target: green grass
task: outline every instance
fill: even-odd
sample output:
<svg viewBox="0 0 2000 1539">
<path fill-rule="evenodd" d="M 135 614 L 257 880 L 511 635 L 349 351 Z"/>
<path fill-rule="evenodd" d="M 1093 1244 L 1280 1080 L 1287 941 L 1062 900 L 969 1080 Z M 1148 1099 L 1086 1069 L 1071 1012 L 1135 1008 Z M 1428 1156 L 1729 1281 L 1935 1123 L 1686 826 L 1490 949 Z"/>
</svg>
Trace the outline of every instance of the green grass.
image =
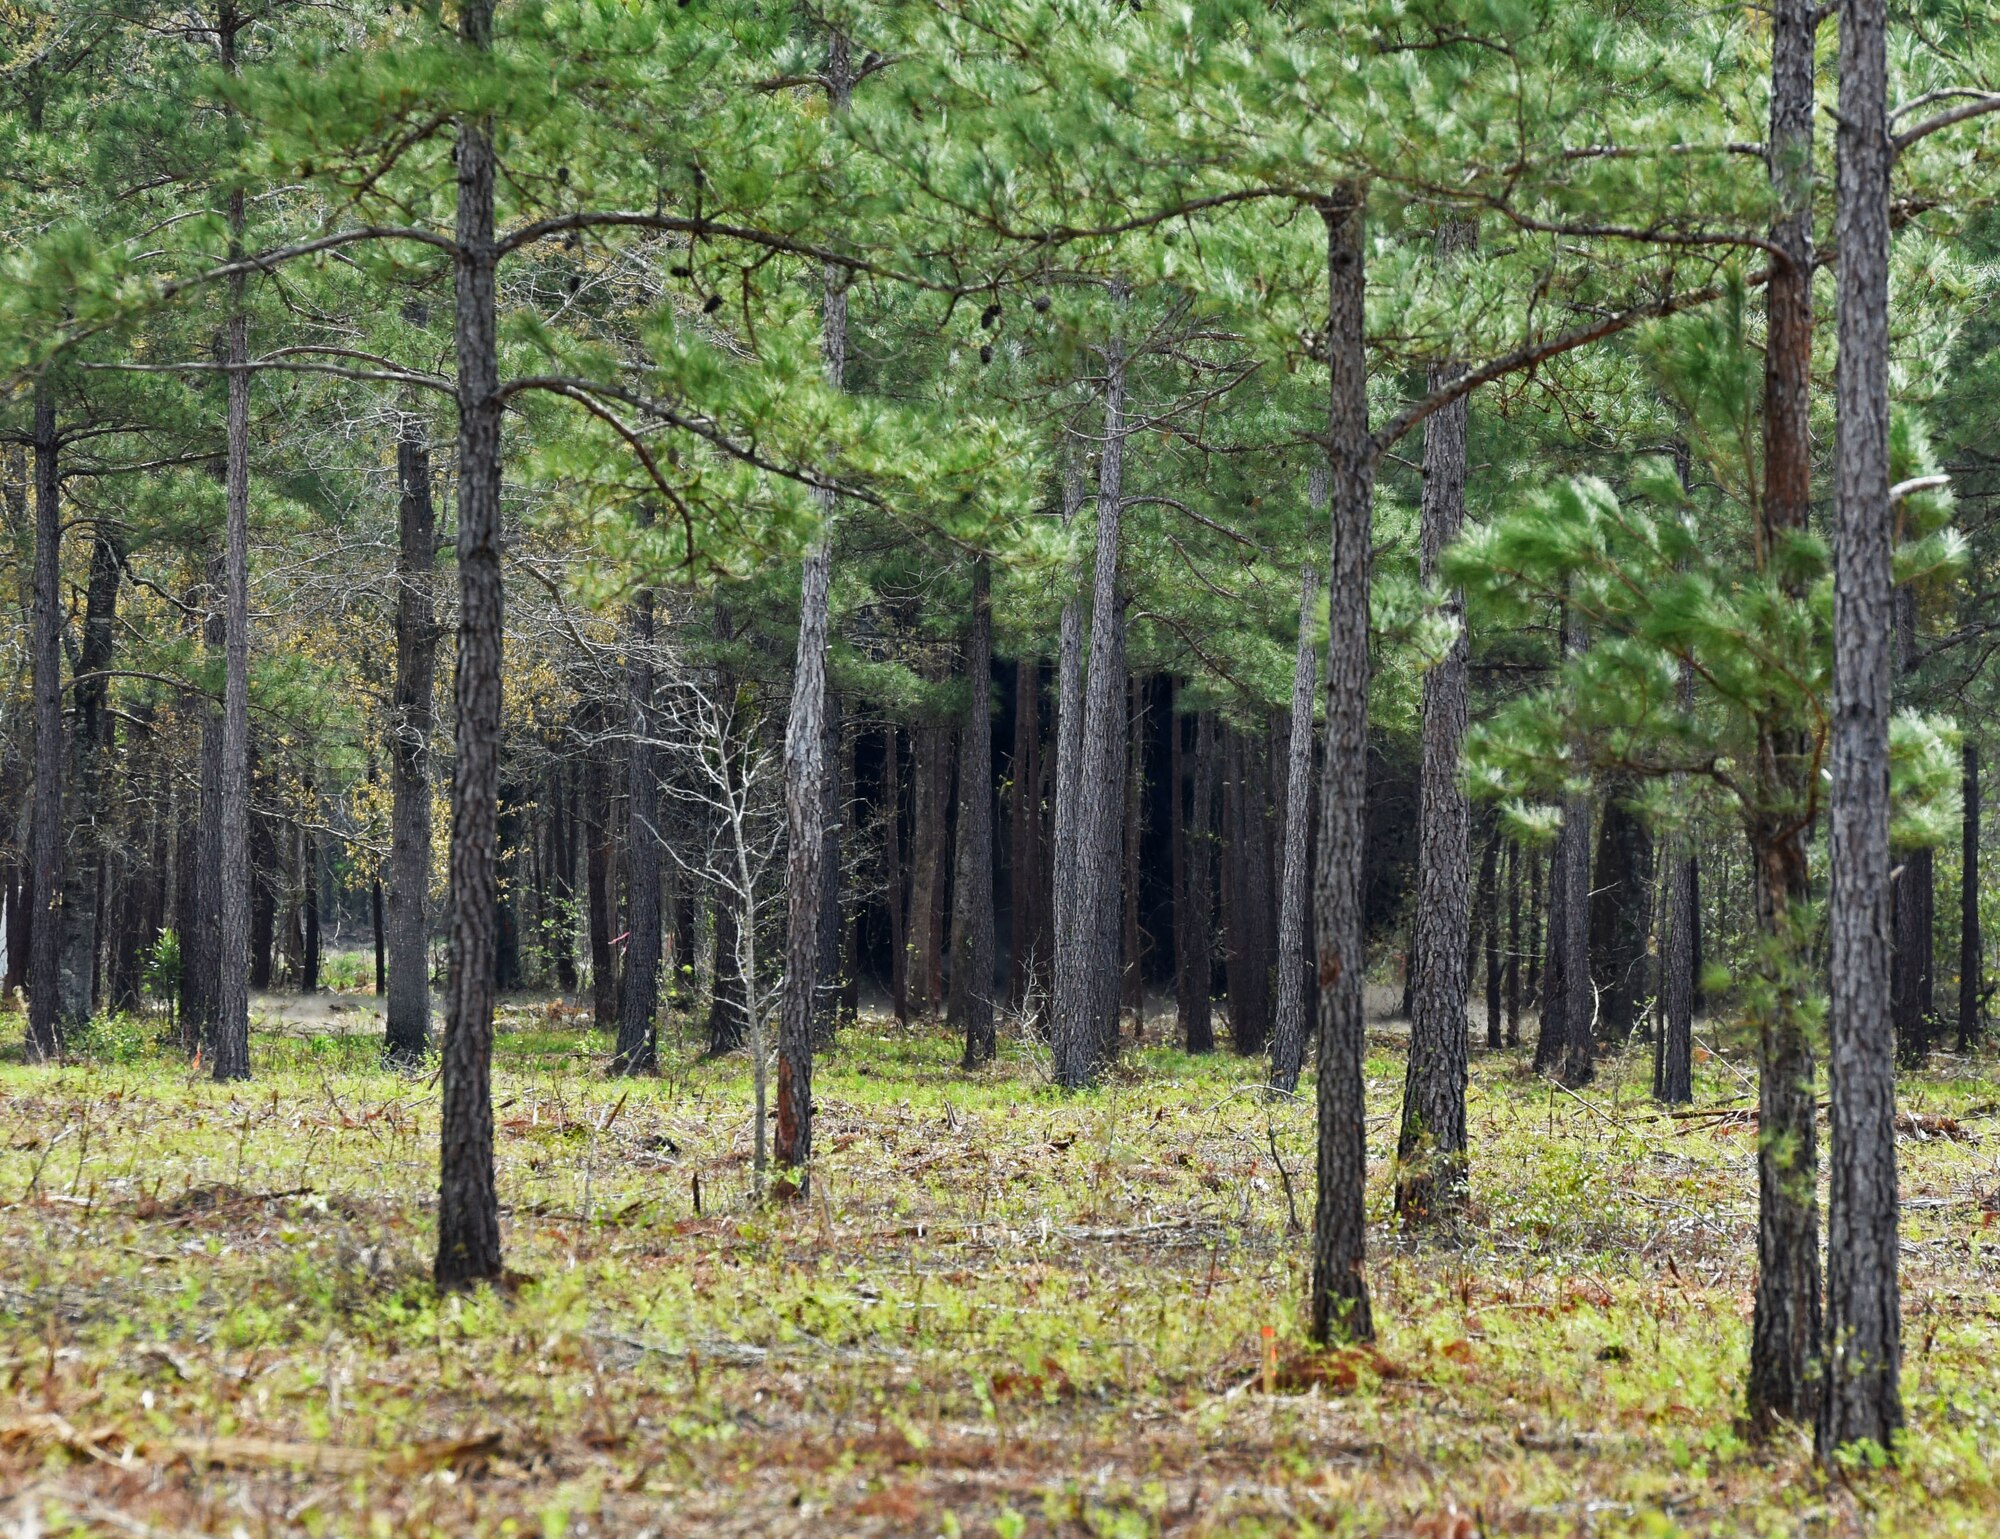
<svg viewBox="0 0 2000 1539">
<path fill-rule="evenodd" d="M 1799 1434 L 1752 1448 L 1737 1427 L 1754 1244 L 1754 1135 L 1660 1118 L 1644 1098 L 1642 1051 L 1611 1061 L 1582 1100 L 1531 1078 L 1514 1054 L 1475 1056 L 1473 1222 L 1454 1244 L 1401 1238 L 1389 1227 L 1386 1148 L 1401 1082 L 1401 1049 L 1385 1037 L 1368 1057 L 1378 1352 L 1339 1359 L 1305 1392 L 1263 1393 L 1264 1328 L 1274 1332 L 1284 1390 L 1305 1358 L 1300 1318 L 1311 1195 L 1311 1105 L 1258 1095 L 1256 1065 L 1145 1047 L 1088 1096 L 1055 1094 L 1032 1047 L 1013 1042 L 994 1071 L 967 1077 L 943 1035 L 864 1022 L 818 1068 L 814 1197 L 778 1208 L 749 1203 L 748 1067 L 670 1041 L 660 1081 L 608 1082 L 605 1040 L 522 1010 L 500 1036 L 494 1082 L 511 1291 L 438 1299 L 428 1282 L 437 1133 L 435 1079 L 382 1072 L 368 1037 L 259 1036 L 253 1083 L 217 1088 L 116 1022 L 86 1044 L 97 1058 L 57 1070 L 0 1069 L 0 1360 L 9 1403 L 0 1432 L 0 1490 L 22 1493 L 47 1531 L 355 1534 L 1716 1534 L 1989 1534 L 2000 1506 L 2000 1387 L 1990 1146 L 1937 1139 L 1904 1144 L 1906 1379 L 1913 1428 L 1901 1470 L 1827 1482 Z M 1993 1097 L 1980 1080 L 1937 1073 L 1907 1083 L 1905 1105 L 1963 1115 Z M 1699 1065 L 1702 1103 L 1743 1091 L 1735 1053 Z M 490 1433 L 478 1450 L 411 1449 Z"/>
</svg>

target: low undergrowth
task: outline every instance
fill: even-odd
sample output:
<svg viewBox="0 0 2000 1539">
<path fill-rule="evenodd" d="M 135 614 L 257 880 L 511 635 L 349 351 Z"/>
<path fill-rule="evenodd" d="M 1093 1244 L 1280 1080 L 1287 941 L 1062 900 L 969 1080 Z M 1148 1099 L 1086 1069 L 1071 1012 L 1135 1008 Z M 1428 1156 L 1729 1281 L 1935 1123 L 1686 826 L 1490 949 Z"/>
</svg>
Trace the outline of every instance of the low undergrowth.
<svg viewBox="0 0 2000 1539">
<path fill-rule="evenodd" d="M 1367 1063 L 1378 1346 L 1325 1359 L 1306 1353 L 1300 1314 L 1312 1196 L 1311 1101 L 1262 1095 L 1255 1063 L 1137 1047 L 1093 1094 L 1055 1094 L 1032 1045 L 1012 1043 L 994 1070 L 967 1077 L 942 1034 L 864 1019 L 819 1066 L 812 1197 L 776 1208 L 750 1204 L 747 1066 L 674 1043 L 659 1081 L 607 1081 L 607 1044 L 557 1007 L 507 1012 L 494 1088 L 511 1287 L 440 1299 L 428 1283 L 439 1093 L 434 1078 L 383 1072 L 369 1036 L 260 1035 L 255 1082 L 217 1088 L 135 1030 L 106 1030 L 95 1059 L 58 1069 L 0 1068 L 0 1484 L 21 1534 L 1297 1534 L 1989 1534 L 2000 1505 L 2000 1328 L 1995 1327 L 1994 1104 L 1977 1062 L 1909 1078 L 1903 1146 L 1906 1386 L 1913 1425 L 1901 1469 L 1820 1476 L 1803 1432 L 1752 1447 L 1738 1426 L 1755 1232 L 1752 1091 L 1741 1052 L 1709 1052 L 1698 1067 L 1697 1116 L 1666 1117 L 1646 1100 L 1643 1048 L 1611 1059 L 1581 1097 L 1534 1079 L 1516 1053 L 1474 1055 L 1472 1212 L 1452 1237 L 1404 1238 L 1389 1226 L 1388 1167 L 1401 1048 L 1385 1036 Z"/>
</svg>

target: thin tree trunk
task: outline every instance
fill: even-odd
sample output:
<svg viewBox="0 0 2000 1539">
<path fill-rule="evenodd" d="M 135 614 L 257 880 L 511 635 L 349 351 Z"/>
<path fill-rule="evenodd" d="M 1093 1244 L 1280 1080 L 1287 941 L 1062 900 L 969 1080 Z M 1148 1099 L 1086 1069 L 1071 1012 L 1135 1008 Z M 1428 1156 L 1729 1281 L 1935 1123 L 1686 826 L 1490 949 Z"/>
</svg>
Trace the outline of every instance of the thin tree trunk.
<svg viewBox="0 0 2000 1539">
<path fill-rule="evenodd" d="M 964 1037 L 963 1068 L 974 1069 L 992 1061 L 997 1050 L 993 1003 L 994 949 L 993 867 L 994 847 L 991 741 L 991 608 L 989 568 L 984 556 L 973 562 L 972 620 L 964 656 L 969 701 L 960 736 L 955 902 L 949 1017 Z"/>
<path fill-rule="evenodd" d="M 1170 677 L 1168 717 L 1169 739 L 1169 878 L 1171 887 L 1176 1029 L 1183 1032 L 1189 1013 L 1190 980 L 1188 967 L 1187 858 L 1186 774 L 1184 742 L 1185 719 L 1179 708 L 1183 685 L 1177 677 Z"/>
<path fill-rule="evenodd" d="M 1018 1007 L 1025 1007 L 1034 992 L 1038 959 L 1034 947 L 1040 931 L 1040 763 L 1039 660 L 1025 656 L 1016 662 L 1013 748 L 1010 795 L 1010 935 L 1009 996 Z"/>
<path fill-rule="evenodd" d="M 1078 828 L 1083 781 L 1084 671 L 1085 633 L 1083 599 L 1073 590 L 1065 599 L 1059 621 L 1055 781 L 1051 870 L 1052 874 L 1050 996 L 1046 1009 L 1047 1029 L 1059 1053 L 1062 1049 L 1056 1038 L 1057 995 L 1069 975 L 1062 955 L 1078 928 Z M 1078 449 L 1064 445 L 1062 525 L 1066 531 L 1072 527 L 1084 500 Z"/>
<path fill-rule="evenodd" d="M 1452 1216 L 1462 1208 L 1467 1188 L 1466 1092 L 1468 1068 L 1470 809 L 1458 775 L 1467 721 L 1468 648 L 1462 592 L 1446 592 L 1443 606 L 1456 630 L 1444 658 L 1423 675 L 1417 908 L 1412 961 L 1409 1052 L 1397 1154 L 1396 1211 L 1406 1225 Z M 1423 489 L 1420 519 L 1420 574 L 1426 585 L 1438 582 L 1441 553 L 1460 536 L 1465 514 L 1468 405 L 1463 397 L 1425 420 Z M 1437 260 L 1446 267 L 1471 246 L 1474 231 L 1461 221 L 1446 221 L 1436 237 Z M 1462 372 L 1462 366 L 1448 363 L 1429 370 L 1429 387 L 1438 389 Z"/>
<path fill-rule="evenodd" d="M 1962 783 L 1961 912 L 1957 1017 L 1957 1050 L 1961 1055 L 1972 1053 L 1980 1035 L 1980 1015 L 1983 978 L 1982 942 L 1979 909 L 1979 847 L 1980 827 L 1979 754 L 1977 742 L 1969 734 L 1962 745 Z"/>
<path fill-rule="evenodd" d="M 580 713 L 580 726 L 586 739 L 583 767 L 583 817 L 586 849 L 586 914 L 592 977 L 593 1017 L 599 1030 L 612 1031 L 618 1015 L 617 966 L 611 940 L 616 933 L 613 822 L 609 749 L 605 741 L 606 711 L 602 700 L 591 700 Z"/>
<path fill-rule="evenodd" d="M 1271 1085 L 1286 1092 L 1295 1092 L 1303 1065 L 1309 985 L 1307 923 L 1310 900 L 1309 839 L 1312 811 L 1311 787 L 1314 689 L 1316 681 L 1316 657 L 1312 641 L 1319 575 L 1309 563 L 1301 569 L 1301 592 L 1289 734 L 1279 900 L 1276 1006 L 1272 1038 Z M 1316 510 L 1325 508 L 1325 475 L 1322 467 L 1314 467 L 1308 505 Z"/>
<path fill-rule="evenodd" d="M 890 942 L 890 989 L 893 1013 L 900 1025 L 909 1020 L 906 885 L 902 847 L 902 799 L 899 731 L 893 723 L 885 728 L 884 765 L 881 816 L 883 826 L 885 899 L 888 910 Z"/>
<path fill-rule="evenodd" d="M 1181 1023 L 1183 1046 L 1190 1054 L 1214 1051 L 1213 1016 L 1213 987 L 1215 944 L 1215 872 L 1217 848 L 1214 811 L 1220 755 L 1217 718 L 1211 710 L 1197 714 L 1192 794 L 1186 832 L 1188 848 L 1186 897 L 1189 1000 L 1187 1013 Z"/>
<path fill-rule="evenodd" d="M 1564 979 L 1565 950 L 1561 943 L 1565 923 L 1564 908 L 1567 886 L 1563 876 L 1566 853 L 1563 830 L 1559 830 L 1548 857 L 1548 889 L 1545 937 L 1542 960 L 1538 1032 L 1532 1067 L 1538 1075 L 1559 1071 L 1566 1044 L 1566 1018 L 1569 997 Z"/>
<path fill-rule="evenodd" d="M 1145 682 L 1135 675 L 1129 679 L 1127 710 L 1127 746 L 1122 844 L 1123 852 L 1121 923 L 1121 1007 L 1133 1017 L 1135 1041 L 1144 1036 L 1145 986 L 1139 906 L 1140 864 L 1145 776 Z"/>
<path fill-rule="evenodd" d="M 1511 1048 L 1519 1045 L 1522 996 L 1522 959 L 1521 864 L 1522 848 L 1518 841 L 1509 840 L 1507 852 L 1507 943 L 1505 973 L 1506 1024 L 1505 1045 Z"/>
<path fill-rule="evenodd" d="M 1499 1050 L 1503 1045 L 1502 1002 L 1502 959 L 1498 919 L 1497 872 L 1501 837 L 1497 823 L 1489 834 L 1480 870 L 1477 902 L 1484 942 L 1485 963 L 1486 1033 L 1488 1050 Z"/>
<path fill-rule="evenodd" d="M 1362 890 L 1366 798 L 1372 495 L 1376 448 L 1369 434 L 1365 345 L 1364 201 L 1359 183 L 1338 183 L 1320 207 L 1328 231 L 1330 552 L 1326 746 L 1314 897 L 1319 981 L 1316 1190 L 1308 1329 L 1315 1343 L 1373 1340 L 1374 1330 L 1364 1267 L 1366 1246 L 1363 986 L 1366 966 Z"/>
<path fill-rule="evenodd" d="M 430 743 L 433 721 L 437 630 L 434 597 L 436 534 L 428 438 L 422 417 L 406 413 L 398 435 L 399 523 L 395 625 L 396 661 L 390 746 L 392 808 L 387 917 L 388 985 L 384 1055 L 391 1063 L 419 1064 L 428 1050 L 430 1033 L 429 889 L 432 865 L 432 802 Z"/>
<path fill-rule="evenodd" d="M 1929 1059 L 1933 1021 L 1932 965 L 1935 899 L 1935 870 L 1932 850 L 1925 846 L 1907 849 L 1891 881 L 1892 936 L 1891 995 L 1897 1062 L 1905 1068 L 1922 1068 Z M 1905 678 L 1914 673 L 1916 665 L 1916 593 L 1907 586 L 1895 590 L 1892 601 L 1896 615 L 1896 666 Z"/>
<path fill-rule="evenodd" d="M 841 849 L 842 828 L 851 799 L 851 768 L 843 745 L 851 740 L 844 729 L 844 711 L 840 697 L 829 694 L 824 715 L 821 827 L 821 901 L 819 911 L 819 941 L 813 1015 L 813 1038 L 816 1051 L 832 1046 L 838 1029 L 845 987 L 844 957 L 845 937 Z"/>
<path fill-rule="evenodd" d="M 627 619 L 629 641 L 626 676 L 631 737 L 628 754 L 628 939 L 622 981 L 618 1031 L 611 1069 L 617 1075 L 648 1075 L 658 1072 L 657 1025 L 662 939 L 662 849 L 660 835 L 660 794 L 654 713 L 656 682 L 652 656 L 655 630 L 655 596 L 649 587 L 637 590 Z M 642 525 L 651 523 L 650 509 L 640 514 Z"/>
<path fill-rule="evenodd" d="M 908 967 L 906 990 L 911 1014 L 927 1019 L 944 1003 L 942 985 L 943 894 L 945 886 L 945 845 L 948 829 L 947 803 L 950 792 L 950 733 L 934 725 L 923 725 L 913 733 L 912 775 L 911 888 L 907 927 Z"/>
<path fill-rule="evenodd" d="M 1263 1053 L 1269 1036 L 1271 957 L 1267 936 L 1270 910 L 1267 847 L 1264 832 L 1262 773 L 1249 736 L 1233 729 L 1228 733 L 1224 860 L 1228 998 L 1232 1049 L 1242 1056 Z"/>
<path fill-rule="evenodd" d="M 123 552 L 102 525 L 93 543 L 81 640 L 74 667 L 75 724 L 70 736 L 70 771 L 65 801 L 68 830 L 62 911 L 61 1013 L 65 1029 L 88 1022 L 96 1003 L 94 983 L 103 928 L 98 900 L 113 850 L 105 799 L 107 766 L 113 743 L 109 705 L 109 678 L 104 676 L 113 656 Z"/>
<path fill-rule="evenodd" d="M 1692 1102 L 1693 937 L 1695 892 L 1694 860 L 1690 854 L 1676 856 L 1670 869 L 1663 970 L 1664 1017 L 1656 1062 L 1655 1097 L 1668 1105 L 1683 1105 Z"/>
<path fill-rule="evenodd" d="M 492 960 L 496 952 L 499 760 L 503 716 L 502 653 L 504 590 L 501 565 L 501 399 L 498 378 L 494 221 L 495 157 L 489 119 L 466 116 L 459 121 L 456 140 L 457 218 L 455 248 L 460 604 L 456 682 L 456 749 L 449 861 L 452 919 L 452 950 L 442 1065 L 441 1151 L 436 1282 L 444 1290 L 500 1279 L 502 1268 L 490 1082 L 495 991 Z M 464 0 L 460 12 L 461 40 L 473 52 L 491 47 L 493 0 Z"/>
<path fill-rule="evenodd" d="M 1886 22 L 1882 0 L 1849 0 L 1841 12 L 1837 142 L 1838 335 L 1834 630 L 1835 672 L 1831 758 L 1829 1083 L 1830 1173 L 1824 1379 L 1816 1445 L 1822 1458 L 1864 1440 L 1889 1450 L 1901 1428 L 1898 1203 L 1894 1134 L 1894 1044 L 1889 1026 L 1888 885 L 1891 539 L 1888 436 L 1888 272 L 1891 151 L 1887 118 Z"/>
<path fill-rule="evenodd" d="M 61 490 L 56 416 L 50 386 L 44 380 L 37 385 L 34 408 L 34 538 L 32 687 L 34 696 L 35 784 L 31 819 L 30 852 L 35 910 L 29 933 L 28 998 L 26 1056 L 30 1063 L 53 1062 L 61 1056 L 66 1024 L 62 1017 L 61 960 L 62 943 L 63 783 L 67 756 L 64 729 L 61 635 L 65 615 L 61 587 Z"/>
</svg>

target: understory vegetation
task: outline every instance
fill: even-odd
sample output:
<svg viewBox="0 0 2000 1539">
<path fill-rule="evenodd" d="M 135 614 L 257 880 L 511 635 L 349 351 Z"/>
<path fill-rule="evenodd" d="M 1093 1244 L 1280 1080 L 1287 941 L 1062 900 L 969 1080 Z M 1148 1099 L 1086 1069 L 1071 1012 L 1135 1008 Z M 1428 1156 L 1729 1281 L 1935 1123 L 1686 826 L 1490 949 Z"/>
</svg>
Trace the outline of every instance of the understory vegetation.
<svg viewBox="0 0 2000 1539">
<path fill-rule="evenodd" d="M 1153 1034 L 1089 1092 L 1055 1092 L 1042 1046 L 1007 1033 L 993 1068 L 966 1076 L 952 1035 L 866 1013 L 818 1067 L 818 1159 L 809 1203 L 751 1203 L 747 1065 L 668 1034 L 659 1080 L 607 1080 L 612 1040 L 547 1002 L 505 1006 L 495 1049 L 496 1159 L 512 1272 L 502 1290 L 441 1295 L 430 1282 L 439 1104 L 435 1076 L 385 1072 L 372 1012 L 358 1000 L 351 1035 L 260 1032 L 255 1084 L 213 1084 L 173 1052 L 128 1051 L 0 1076 L 0 1365 L 7 1387 L 0 1456 L 9 1532 L 497 1534 L 1410 1534 L 1986 1534 L 1999 1495 L 2000 1383 L 1992 1368 L 1996 1247 L 1990 1066 L 1945 1059 L 1900 1084 L 1907 1432 L 1900 1468 L 1859 1481 L 1815 1467 L 1805 1431 L 1756 1447 L 1739 1426 L 1755 1241 L 1754 1048 L 1700 1023 L 1692 1112 L 1652 1103 L 1644 1045 L 1606 1056 L 1581 1094 L 1532 1075 L 1521 1052 L 1475 1052 L 1467 1108 L 1478 1159 L 1465 1218 L 1450 1237 L 1398 1238 L 1390 1222 L 1389 1164 L 1404 1048 L 1399 1025 L 1374 1011 L 1366 1061 L 1374 1346 L 1311 1354 L 1301 1313 L 1312 1197 L 1312 1102 L 1264 1090 L 1259 1060 L 1178 1052 Z"/>
</svg>

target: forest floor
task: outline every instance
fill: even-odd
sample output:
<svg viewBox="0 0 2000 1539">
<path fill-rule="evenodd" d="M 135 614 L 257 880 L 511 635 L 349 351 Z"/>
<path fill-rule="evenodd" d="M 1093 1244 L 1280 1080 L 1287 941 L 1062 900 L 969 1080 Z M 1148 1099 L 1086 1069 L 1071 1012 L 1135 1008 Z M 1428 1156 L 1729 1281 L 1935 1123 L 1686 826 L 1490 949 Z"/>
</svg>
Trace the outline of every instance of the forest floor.
<svg viewBox="0 0 2000 1539">
<path fill-rule="evenodd" d="M 439 1299 L 427 1282 L 439 1103 L 435 1078 L 382 1072 L 370 1036 L 259 1034 L 254 1082 L 218 1088 L 130 1032 L 93 1041 L 95 1060 L 51 1070 L 0 1069 L 0 1534 L 909 1535 L 1479 1534 L 1991 1534 L 2000 1520 L 1999 1113 L 1987 1060 L 1910 1077 L 1903 1100 L 1905 1380 L 1913 1427 L 1902 1469 L 1819 1476 L 1802 1432 L 1753 1448 L 1737 1427 L 1754 1253 L 1754 1098 L 1743 1051 L 1706 1037 L 1695 1116 L 1665 1117 L 1647 1102 L 1644 1049 L 1613 1058 L 1581 1097 L 1534 1079 L 1518 1053 L 1474 1053 L 1472 1216 L 1456 1238 L 1404 1241 L 1388 1225 L 1387 1158 L 1402 1078 L 1400 1044 L 1381 1032 L 1368 1059 L 1376 1349 L 1313 1359 L 1299 1322 L 1311 1204 L 1311 1103 L 1261 1095 L 1256 1063 L 1140 1048 L 1093 1094 L 1058 1097 L 1032 1045 L 1013 1041 L 994 1070 L 965 1076 L 944 1034 L 864 1019 L 820 1065 L 813 1197 L 785 1206 L 751 1204 L 747 1067 L 668 1041 L 664 1077 L 629 1086 L 604 1079 L 605 1044 L 557 1004 L 509 1010 L 495 1060 L 500 1173 L 512 1283 L 504 1293 Z"/>
</svg>

